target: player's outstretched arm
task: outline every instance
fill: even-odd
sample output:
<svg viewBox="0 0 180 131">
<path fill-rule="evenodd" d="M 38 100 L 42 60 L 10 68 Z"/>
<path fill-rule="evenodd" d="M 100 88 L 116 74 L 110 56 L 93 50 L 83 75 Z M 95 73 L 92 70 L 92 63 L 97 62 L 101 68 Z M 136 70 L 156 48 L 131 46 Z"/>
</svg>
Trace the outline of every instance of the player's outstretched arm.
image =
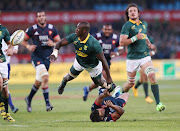
<svg viewBox="0 0 180 131">
<path fill-rule="evenodd" d="M 29 38 L 25 33 L 24 39 L 21 44 L 22 46 L 26 47 L 29 51 L 33 52 L 35 50 L 37 46 L 35 45 L 29 45 L 27 41 L 29 40 Z"/>
<path fill-rule="evenodd" d="M 69 43 L 66 38 L 63 38 L 63 39 L 56 43 L 56 44 L 52 53 L 49 57 L 51 62 L 53 62 L 57 59 L 58 55 L 58 52 L 61 46 L 65 46 L 69 44 Z"/>
<path fill-rule="evenodd" d="M 110 96 L 110 94 L 108 90 L 106 88 L 103 93 L 102 93 L 96 98 L 95 102 L 97 105 L 101 105 L 102 101 L 103 101 L 103 99 L 109 96 Z"/>
<path fill-rule="evenodd" d="M 113 83 L 112 78 L 111 78 L 109 69 L 105 56 L 104 58 L 104 54 L 102 51 L 101 53 L 96 55 L 96 56 L 102 63 L 104 71 L 105 70 L 107 77 L 107 81 L 105 82 L 109 83 Z"/>
</svg>

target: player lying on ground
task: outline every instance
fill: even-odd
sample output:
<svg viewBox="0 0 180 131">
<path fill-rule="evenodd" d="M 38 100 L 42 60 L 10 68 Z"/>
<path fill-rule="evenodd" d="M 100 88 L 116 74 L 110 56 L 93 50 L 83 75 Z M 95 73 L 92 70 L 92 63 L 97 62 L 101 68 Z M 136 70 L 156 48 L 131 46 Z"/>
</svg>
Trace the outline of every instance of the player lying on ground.
<svg viewBox="0 0 180 131">
<path fill-rule="evenodd" d="M 95 101 L 91 108 L 91 111 L 90 118 L 92 122 L 109 121 L 115 121 L 119 119 L 123 114 L 124 112 L 123 108 L 127 102 L 128 100 L 129 95 L 128 93 L 124 93 L 115 98 L 111 96 L 108 90 L 106 89 L 102 92 L 100 88 L 100 94 Z"/>
</svg>

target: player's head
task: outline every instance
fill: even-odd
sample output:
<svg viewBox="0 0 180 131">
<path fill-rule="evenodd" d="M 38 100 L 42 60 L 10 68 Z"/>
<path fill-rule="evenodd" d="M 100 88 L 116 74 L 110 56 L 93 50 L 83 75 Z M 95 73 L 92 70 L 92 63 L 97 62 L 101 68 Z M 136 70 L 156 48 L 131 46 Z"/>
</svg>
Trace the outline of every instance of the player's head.
<svg viewBox="0 0 180 131">
<path fill-rule="evenodd" d="M 37 20 L 38 24 L 42 25 L 46 24 L 46 16 L 45 11 L 38 11 L 37 14 Z"/>
<path fill-rule="evenodd" d="M 139 9 L 137 5 L 133 3 L 129 4 L 125 11 L 125 15 L 127 22 L 129 19 L 136 20 L 138 17 L 139 19 Z"/>
<path fill-rule="evenodd" d="M 91 112 L 90 117 L 91 121 L 93 122 L 97 122 L 102 121 L 105 115 L 105 109 L 104 108 L 100 108 L 98 109 L 97 109 Z"/>
<path fill-rule="evenodd" d="M 79 36 L 87 35 L 89 33 L 90 29 L 90 24 L 87 22 L 79 22 L 77 25 L 77 26 L 75 30 L 76 36 L 81 37 Z"/>
<path fill-rule="evenodd" d="M 112 33 L 113 32 L 112 25 L 110 24 L 104 24 L 102 28 L 102 31 L 106 37 L 109 37 Z"/>
</svg>

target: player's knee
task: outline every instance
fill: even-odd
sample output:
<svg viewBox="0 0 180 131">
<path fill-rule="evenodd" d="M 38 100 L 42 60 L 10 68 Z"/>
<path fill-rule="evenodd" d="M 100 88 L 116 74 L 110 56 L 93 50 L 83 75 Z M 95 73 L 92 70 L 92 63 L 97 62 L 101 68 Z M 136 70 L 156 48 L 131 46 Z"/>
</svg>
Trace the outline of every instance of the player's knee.
<svg viewBox="0 0 180 131">
<path fill-rule="evenodd" d="M 156 83 L 155 73 L 152 73 L 148 75 L 148 77 L 151 83 Z"/>
<path fill-rule="evenodd" d="M 135 82 L 135 77 L 128 77 L 127 83 L 128 81 L 127 85 L 128 83 L 128 87 L 130 87 L 130 88 L 134 86 Z"/>
<path fill-rule="evenodd" d="M 49 75 L 45 75 L 43 76 L 42 77 L 42 82 L 44 83 L 48 83 L 49 79 Z"/>
</svg>

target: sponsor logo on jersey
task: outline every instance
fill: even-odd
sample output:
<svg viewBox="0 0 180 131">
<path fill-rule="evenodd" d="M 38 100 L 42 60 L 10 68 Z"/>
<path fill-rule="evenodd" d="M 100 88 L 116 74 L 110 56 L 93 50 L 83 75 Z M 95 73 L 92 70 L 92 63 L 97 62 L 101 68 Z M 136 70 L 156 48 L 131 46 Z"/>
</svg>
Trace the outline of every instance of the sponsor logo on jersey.
<svg viewBox="0 0 180 131">
<path fill-rule="evenodd" d="M 88 55 L 80 51 L 76 50 L 77 55 L 83 57 L 87 57 Z"/>
<path fill-rule="evenodd" d="M 142 28 L 140 28 L 139 31 L 140 33 L 142 30 Z"/>
<path fill-rule="evenodd" d="M 87 50 L 88 47 L 85 45 L 84 46 L 84 50 Z"/>
<path fill-rule="evenodd" d="M 47 44 L 48 39 L 48 35 L 42 35 L 44 36 L 39 36 L 39 41 L 41 41 L 42 45 L 42 46 L 46 46 Z"/>
<path fill-rule="evenodd" d="M 73 44 L 77 45 L 78 41 L 74 41 Z"/>
<path fill-rule="evenodd" d="M 144 29 L 146 29 L 145 25 L 142 25 Z"/>
<path fill-rule="evenodd" d="M 52 31 L 49 31 L 49 35 L 53 34 L 52 33 Z"/>
<path fill-rule="evenodd" d="M 112 42 L 113 46 L 116 42 L 114 39 Z"/>
<path fill-rule="evenodd" d="M 39 33 L 37 31 L 33 34 L 35 35 L 39 35 Z"/>
<path fill-rule="evenodd" d="M 102 48 L 105 49 L 110 49 L 108 50 L 112 49 L 112 45 L 110 44 L 102 44 Z"/>
<path fill-rule="evenodd" d="M 0 37 L 2 35 L 2 31 L 0 31 Z"/>
<path fill-rule="evenodd" d="M 131 29 L 135 29 L 135 25 L 134 24 L 131 28 Z"/>
<path fill-rule="evenodd" d="M 37 65 L 41 64 L 41 62 L 39 61 L 37 61 Z"/>
</svg>

